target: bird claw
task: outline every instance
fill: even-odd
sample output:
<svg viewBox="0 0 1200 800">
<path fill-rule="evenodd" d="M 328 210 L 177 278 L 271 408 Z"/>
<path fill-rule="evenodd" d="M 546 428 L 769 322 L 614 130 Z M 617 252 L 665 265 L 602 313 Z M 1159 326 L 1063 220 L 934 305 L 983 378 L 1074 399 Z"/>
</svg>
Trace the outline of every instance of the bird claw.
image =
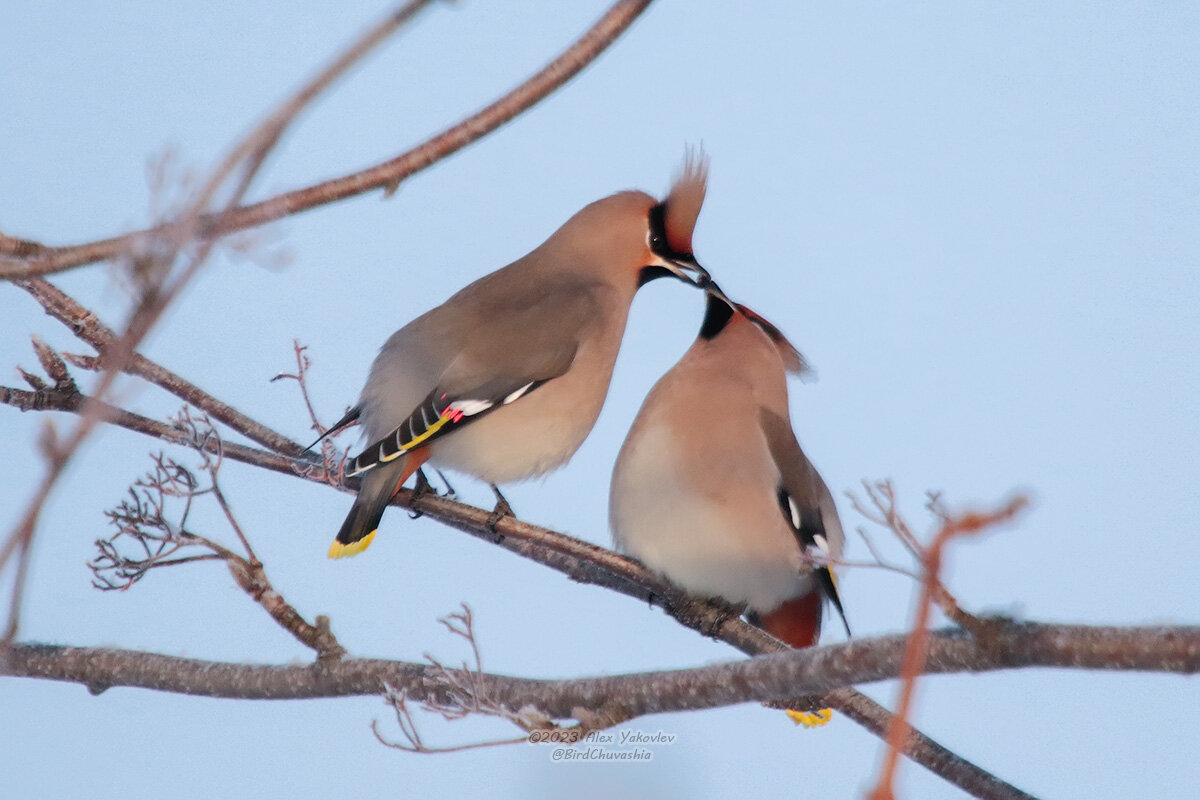
<svg viewBox="0 0 1200 800">
<path fill-rule="evenodd" d="M 490 485 L 496 497 L 497 501 L 492 512 L 484 524 L 491 533 L 496 534 L 496 526 L 503 518 L 508 517 L 517 518 L 511 506 L 498 488 L 494 485 Z"/>
<path fill-rule="evenodd" d="M 435 467 L 435 471 L 447 489 L 441 496 L 447 499 L 453 500 L 457 500 L 458 496 L 456 491 L 448 480 L 443 472 Z"/>
<path fill-rule="evenodd" d="M 422 468 L 418 468 L 416 472 L 416 478 L 410 502 L 426 494 L 432 494 L 437 497 L 437 493 L 433 488 Z M 407 513 L 410 519 L 417 519 L 423 516 L 425 513 L 419 510 L 410 508 Z"/>
</svg>

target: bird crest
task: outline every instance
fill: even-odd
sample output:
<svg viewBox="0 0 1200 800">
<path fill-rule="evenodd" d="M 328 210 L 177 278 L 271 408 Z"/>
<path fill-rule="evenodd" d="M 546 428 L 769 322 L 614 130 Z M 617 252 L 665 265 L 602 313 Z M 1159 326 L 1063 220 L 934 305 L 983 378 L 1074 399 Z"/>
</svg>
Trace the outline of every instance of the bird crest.
<svg viewBox="0 0 1200 800">
<path fill-rule="evenodd" d="M 668 244 L 673 252 L 688 254 L 693 253 L 692 235 L 705 197 L 708 177 L 709 160 L 702 149 L 689 149 L 681 168 L 675 178 L 665 203 L 664 226 Z"/>
<path fill-rule="evenodd" d="M 798 375 L 804 375 L 810 373 L 811 369 L 803 355 L 797 349 L 782 333 L 777 327 L 751 309 L 741 304 L 735 304 L 739 312 L 759 327 L 775 345 L 787 372 Z"/>
</svg>

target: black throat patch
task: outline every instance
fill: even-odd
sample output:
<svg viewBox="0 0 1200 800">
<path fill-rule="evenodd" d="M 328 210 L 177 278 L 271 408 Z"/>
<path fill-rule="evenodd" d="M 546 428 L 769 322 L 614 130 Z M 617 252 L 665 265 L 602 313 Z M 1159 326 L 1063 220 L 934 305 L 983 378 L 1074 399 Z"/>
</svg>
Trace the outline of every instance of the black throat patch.
<svg viewBox="0 0 1200 800">
<path fill-rule="evenodd" d="M 728 302 L 709 291 L 707 295 L 706 310 L 699 336 L 706 340 L 710 340 L 720 333 L 727 325 L 732 318 L 735 310 Z"/>
</svg>

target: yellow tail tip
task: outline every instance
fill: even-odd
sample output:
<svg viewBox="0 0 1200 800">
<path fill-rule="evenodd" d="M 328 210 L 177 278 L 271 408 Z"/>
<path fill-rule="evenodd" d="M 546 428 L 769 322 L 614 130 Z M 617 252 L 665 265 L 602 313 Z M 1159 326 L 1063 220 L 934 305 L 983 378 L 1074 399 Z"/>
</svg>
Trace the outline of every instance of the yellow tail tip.
<svg viewBox="0 0 1200 800">
<path fill-rule="evenodd" d="M 833 715 L 832 709 L 826 708 L 813 712 L 800 712 L 792 710 L 785 710 L 786 715 L 797 725 L 802 725 L 806 728 L 812 728 L 824 726 L 832 719 Z"/>
<path fill-rule="evenodd" d="M 362 552 L 368 548 L 372 542 L 376 534 L 377 530 L 373 530 L 363 538 L 348 544 L 344 544 L 336 540 L 331 545 L 326 556 L 332 559 L 336 559 L 354 556 Z"/>
</svg>

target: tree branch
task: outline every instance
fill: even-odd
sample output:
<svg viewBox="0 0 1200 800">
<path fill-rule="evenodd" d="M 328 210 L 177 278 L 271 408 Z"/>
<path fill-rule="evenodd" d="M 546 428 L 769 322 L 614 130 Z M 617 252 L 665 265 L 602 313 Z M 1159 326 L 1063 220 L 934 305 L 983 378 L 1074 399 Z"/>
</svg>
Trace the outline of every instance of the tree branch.
<svg viewBox="0 0 1200 800">
<path fill-rule="evenodd" d="M 59 411 L 78 413 L 89 402 L 98 403 L 103 418 L 106 422 L 177 445 L 191 446 L 192 442 L 188 434 L 166 423 L 136 414 L 106 403 L 100 402 L 78 392 L 68 392 L 52 389 L 32 391 L 0 386 L 0 404 L 11 405 L 23 411 Z M 225 456 L 243 463 L 286 474 L 296 474 L 298 469 L 316 469 L 315 465 L 239 444 L 223 441 L 222 446 Z M 205 446 L 215 453 L 215 444 Z"/>
<path fill-rule="evenodd" d="M 529 705 L 553 719 L 574 719 L 581 710 L 619 705 L 631 718 L 648 714 L 708 709 L 749 702 L 779 701 L 794 695 L 827 692 L 848 686 L 898 678 L 902 674 L 906 633 L 686 669 L 555 681 L 482 674 L 490 699 L 515 712 Z M 386 685 L 405 689 L 413 699 L 437 698 L 442 687 L 432 681 L 429 665 L 373 659 L 346 659 L 307 665 L 267 666 L 213 662 L 110 648 L 83 648 L 16 643 L 0 651 L 0 675 L 81 683 L 96 691 L 122 686 L 201 696 L 246 699 L 303 699 L 380 694 Z M 1042 667 L 1105 671 L 1133 671 L 1188 675 L 1200 673 L 1200 626 L 1095 626 L 1006 622 L 996 626 L 993 643 L 981 643 L 959 628 L 931 632 L 925 669 L 927 675 Z"/>
<path fill-rule="evenodd" d="M 149 381 L 227 425 L 252 440 L 274 451 L 294 456 L 299 455 L 303 448 L 297 443 L 245 415 L 168 369 L 135 352 L 124 362 L 123 371 Z M 50 316 L 62 323 L 78 338 L 95 349 L 101 357 L 97 367 L 104 368 L 105 355 L 118 339 L 117 334 L 100 320 L 95 314 L 49 282 L 37 279 L 15 283 L 36 300 Z"/>
<path fill-rule="evenodd" d="M 556 570 L 578 582 L 602 586 L 661 608 L 685 626 L 726 642 L 750 655 L 788 651 L 788 647 L 738 617 L 741 610 L 687 596 L 643 567 L 639 562 L 579 539 L 506 516 L 489 527 L 490 512 L 443 497 L 401 489 L 392 504 L 419 511 L 443 523 Z M 905 755 L 963 789 L 981 797 L 1009 798 L 1024 797 L 1022 793 L 914 729 L 903 745 Z M 884 739 L 893 715 L 878 703 L 852 689 L 838 689 L 814 698 L 793 698 L 784 705 L 805 711 L 812 707 L 834 707 L 876 735 Z M 261 451 L 225 444 L 226 457 L 322 483 L 330 483 L 326 469 L 312 462 L 295 461 Z M 135 430 L 164 438 L 175 429 L 151 420 L 116 417 L 112 421 Z M 357 484 L 353 479 L 338 487 L 346 491 Z M 43 392 L 42 397 L 56 396 Z"/>
<path fill-rule="evenodd" d="M 215 237 L 271 222 L 309 209 L 382 188 L 389 195 L 405 180 L 479 139 L 515 118 L 571 79 L 609 47 L 648 6 L 652 0 L 619 0 L 576 42 L 527 81 L 483 109 L 405 153 L 367 169 L 233 209 L 222 214 L 201 217 L 198 228 L 203 238 Z M 31 241 L 0 236 L 0 256 L 28 259 L 32 252 L 35 258 L 15 263 L 0 263 L 0 279 L 23 279 L 60 272 L 135 251 L 147 240 L 170 234 L 170 224 L 80 245 L 51 248 Z"/>
<path fill-rule="evenodd" d="M 100 421 L 103 409 L 95 404 L 102 400 L 118 376 L 137 355 L 135 350 L 186 286 L 199 274 L 215 244 L 215 239 L 197 236 L 203 227 L 218 223 L 228 211 L 240 205 L 266 158 L 297 114 L 334 80 L 423 5 L 423 0 L 414 0 L 342 54 L 331 67 L 304 84 L 299 91 L 233 147 L 187 204 L 186 211 L 154 237 L 141 241 L 133 262 L 132 274 L 139 285 L 140 295 L 122 335 L 105 344 L 103 371 L 93 391 L 95 402 L 88 402 L 79 412 L 80 420 L 61 442 L 47 430 L 43 445 L 47 471 L 0 551 L 0 570 L 6 566 L 14 551 L 17 555 L 14 580 L 3 642 L 11 642 L 17 634 L 31 550 L 40 514 L 70 459 Z M 227 198 L 218 203 L 217 198 L 225 189 Z M 187 248 L 199 239 L 198 245 L 189 253 Z M 182 256 L 185 266 L 175 269 Z"/>
</svg>

